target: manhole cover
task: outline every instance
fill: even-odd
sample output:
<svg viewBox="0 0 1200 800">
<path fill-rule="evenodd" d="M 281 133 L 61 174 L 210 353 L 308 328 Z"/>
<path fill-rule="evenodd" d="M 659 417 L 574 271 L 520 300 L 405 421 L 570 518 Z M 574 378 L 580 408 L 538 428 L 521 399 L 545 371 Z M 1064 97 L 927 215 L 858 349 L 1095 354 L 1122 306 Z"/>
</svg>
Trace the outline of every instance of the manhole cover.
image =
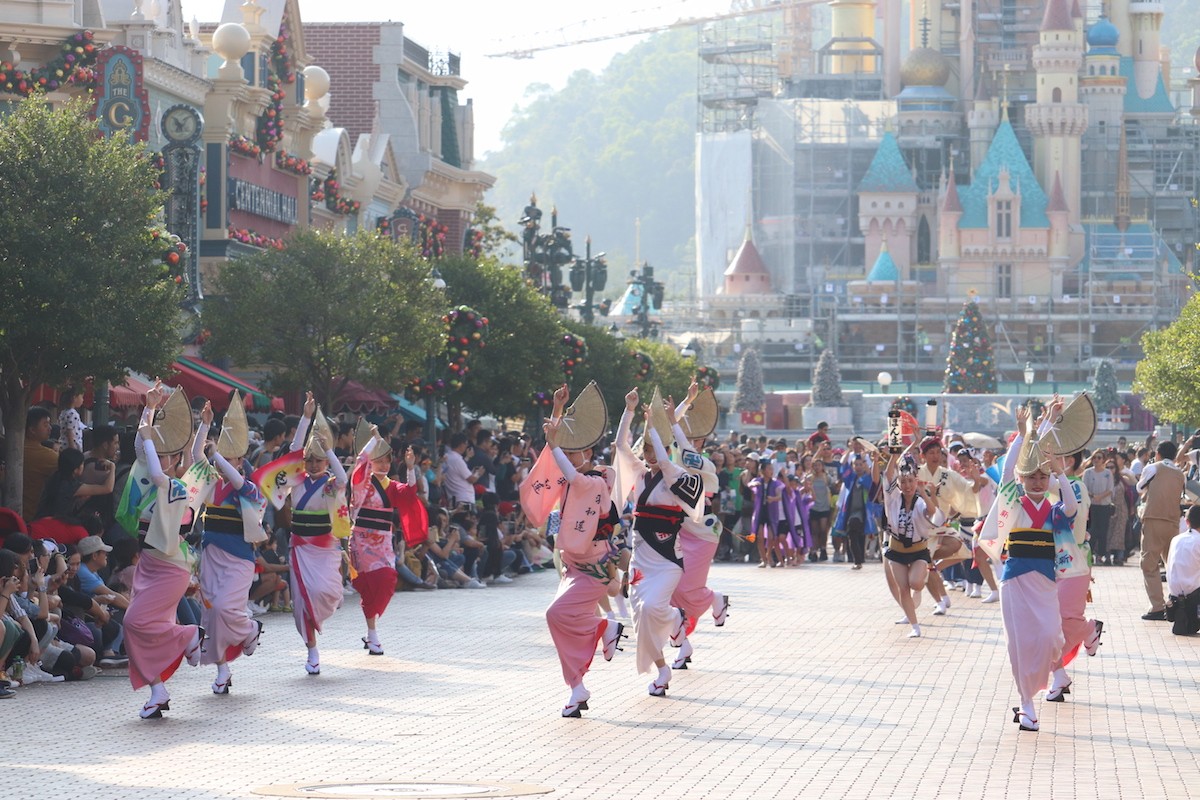
<svg viewBox="0 0 1200 800">
<path fill-rule="evenodd" d="M 323 800 L 378 800 L 382 798 L 419 798 L 423 800 L 448 800 L 454 798 L 500 798 L 552 793 L 552 788 L 519 783 L 499 782 L 475 783 L 455 782 L 403 781 L 391 782 L 320 783 L 264 786 L 254 789 L 254 794 L 276 797 L 303 798 L 319 798 Z"/>
</svg>

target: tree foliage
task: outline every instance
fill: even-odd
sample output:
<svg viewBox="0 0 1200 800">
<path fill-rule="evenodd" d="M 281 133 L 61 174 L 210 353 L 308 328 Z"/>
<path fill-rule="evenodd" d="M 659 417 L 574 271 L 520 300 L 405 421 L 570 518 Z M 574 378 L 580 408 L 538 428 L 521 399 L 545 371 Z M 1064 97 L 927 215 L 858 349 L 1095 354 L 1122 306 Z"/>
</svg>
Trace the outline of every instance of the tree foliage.
<svg viewBox="0 0 1200 800">
<path fill-rule="evenodd" d="M 839 407 L 848 405 L 843 397 L 841 389 L 840 367 L 831 349 L 825 349 L 822 353 L 815 368 L 812 395 L 810 404 L 815 407 Z"/>
<path fill-rule="evenodd" d="M 735 393 L 732 404 L 733 410 L 739 412 L 754 412 L 763 411 L 765 404 L 765 393 L 761 365 L 757 350 L 748 347 L 743 353 L 739 363 Z"/>
<path fill-rule="evenodd" d="M 959 319 L 952 332 L 943 389 L 946 394 L 986 394 L 995 393 L 997 388 L 995 366 L 990 335 L 977 303 L 970 299 L 964 305 Z"/>
<path fill-rule="evenodd" d="M 562 332 L 561 320 L 546 298 L 527 284 L 518 269 L 502 266 L 490 258 L 477 262 L 470 258 L 459 257 L 440 260 L 438 266 L 447 285 L 446 294 L 449 306 L 468 305 L 489 319 L 489 334 L 486 347 L 471 358 L 470 370 L 460 391 L 452 393 L 448 398 L 477 412 L 503 417 L 522 416 L 529 412 L 529 397 L 535 391 L 557 386 L 561 379 L 555 347 Z"/>
<path fill-rule="evenodd" d="M 365 231 L 351 237 L 309 229 L 291 236 L 286 250 L 268 250 L 251 257 L 225 262 L 217 279 L 216 296 L 210 297 L 205 309 L 206 323 L 214 333 L 206 352 L 229 357 L 242 364 L 261 365 L 269 370 L 268 385 L 275 391 L 312 391 L 324 407 L 333 409 L 348 380 L 398 391 L 406 380 L 425 373 L 429 356 L 441 353 L 444 343 L 442 317 L 446 310 L 446 298 L 430 284 L 430 265 L 407 247 Z"/>
<path fill-rule="evenodd" d="M 648 401 L 656 385 L 664 398 L 672 395 L 677 403 L 684 398 L 694 370 L 694 362 L 679 355 L 674 347 L 666 343 L 643 339 L 618 339 L 604 329 L 572 320 L 563 323 L 568 330 L 586 339 L 588 346 L 588 359 L 577 370 L 570 384 L 573 396 L 583 389 L 589 381 L 596 380 L 609 410 L 610 420 L 614 429 L 624 408 L 624 395 L 636 386 L 643 401 Z M 654 365 L 654 374 L 650 380 L 643 381 L 636 378 L 640 363 L 629 354 L 636 351 L 649 355 Z M 556 386 L 562 382 L 561 371 L 557 378 Z"/>
<path fill-rule="evenodd" d="M 1145 356 L 1136 366 L 1132 391 L 1141 394 L 1143 405 L 1164 421 L 1189 425 L 1200 425 L 1200 392 L 1196 391 L 1200 383 L 1200 294 L 1193 294 L 1176 321 L 1166 328 L 1145 333 L 1140 340 Z"/>
<path fill-rule="evenodd" d="M 102 139 L 82 100 L 52 108 L 37 94 L 18 104 L 0 122 L 0 351 L 0 403 L 7 432 L 8 495 L 14 505 L 21 501 L 24 419 L 29 390 L 43 383 L 57 386 L 89 376 L 102 380 L 120 380 L 129 368 L 153 374 L 164 370 L 178 352 L 177 319 L 185 288 L 162 259 L 165 250 L 154 229 L 166 196 L 154 187 L 157 176 L 145 149 L 120 137 Z"/>
<path fill-rule="evenodd" d="M 551 204 L 558 206 L 561 224 L 572 227 L 579 242 L 590 233 L 598 251 L 605 250 L 614 269 L 631 263 L 636 248 L 634 219 L 641 219 L 641 256 L 666 274 L 678 266 L 690 266 L 688 245 L 694 235 L 694 131 L 696 76 L 696 35 L 692 29 L 656 34 L 618 57 L 599 75 L 586 70 L 573 73 L 559 92 L 546 86 L 530 87 L 527 104 L 517 109 L 503 131 L 503 149 L 488 155 L 483 167 L 498 177 L 492 196 L 503 224 L 513 229 L 533 191 L 548 214 Z"/>
<path fill-rule="evenodd" d="M 1091 390 L 1096 408 L 1101 412 L 1106 413 L 1122 405 L 1118 383 L 1112 362 L 1105 358 L 1098 363 L 1093 379 Z"/>
</svg>

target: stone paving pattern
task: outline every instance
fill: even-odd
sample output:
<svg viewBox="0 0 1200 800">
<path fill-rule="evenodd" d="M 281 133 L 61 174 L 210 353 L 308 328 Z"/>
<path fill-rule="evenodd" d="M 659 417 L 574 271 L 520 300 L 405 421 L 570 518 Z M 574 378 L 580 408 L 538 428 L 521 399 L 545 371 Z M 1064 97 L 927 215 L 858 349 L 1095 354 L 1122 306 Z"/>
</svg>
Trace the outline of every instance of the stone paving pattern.
<svg viewBox="0 0 1200 800">
<path fill-rule="evenodd" d="M 1040 705 L 1041 732 L 1019 733 L 1009 710 L 1015 701 L 997 605 L 983 605 L 955 591 L 949 616 L 934 617 L 928 596 L 920 611 L 924 639 L 907 640 L 878 563 L 857 573 L 838 563 L 785 570 L 717 564 L 709 582 L 734 598 L 728 625 L 717 631 L 707 619 L 696 632 L 693 669 L 675 674 L 666 700 L 646 696 L 647 677 L 634 674 L 632 647 L 608 664 L 597 657 L 587 683 L 594 696 L 582 721 L 558 716 L 567 695 L 542 614 L 556 587 L 553 574 L 528 575 L 510 586 L 397 595 L 380 627 L 387 655 L 370 658 L 358 642 L 365 629 L 353 595 L 322 635 L 322 675 L 303 673 L 304 649 L 289 615 L 269 614 L 259 653 L 235 663 L 231 695 L 211 695 L 212 668 L 182 668 L 169 684 L 172 708 L 161 721 L 142 721 L 135 714 L 144 698 L 121 677 L 103 675 L 85 684 L 28 687 L 0 706 L 8 730 L 0 754 L 0 798 L 80 798 L 105 800 L 249 798 L 259 785 L 327 781 L 513 781 L 554 787 L 550 798 L 622 800 L 636 798 L 1049 798 L 1200 797 L 1200 700 L 1193 672 L 1200 640 L 1171 636 L 1169 624 L 1140 621 L 1146 604 L 1137 567 L 1097 569 L 1094 612 L 1107 623 L 1099 657 L 1077 659 L 1068 703 Z"/>
</svg>

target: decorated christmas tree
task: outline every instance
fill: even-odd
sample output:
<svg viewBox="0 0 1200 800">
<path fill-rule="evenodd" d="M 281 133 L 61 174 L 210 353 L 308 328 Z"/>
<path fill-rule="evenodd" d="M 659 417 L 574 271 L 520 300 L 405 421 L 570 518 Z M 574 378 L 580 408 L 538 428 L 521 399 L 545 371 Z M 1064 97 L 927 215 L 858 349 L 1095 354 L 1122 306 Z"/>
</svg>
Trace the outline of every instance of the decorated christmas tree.
<svg viewBox="0 0 1200 800">
<path fill-rule="evenodd" d="M 761 365 L 757 351 L 751 348 L 744 351 L 738 369 L 735 393 L 733 400 L 733 410 L 741 412 L 761 412 L 765 404 L 765 395 Z"/>
<path fill-rule="evenodd" d="M 839 407 L 848 405 L 842 395 L 840 384 L 840 367 L 831 349 L 825 349 L 821 355 L 814 372 L 812 393 L 810 405 L 816 407 Z"/>
<path fill-rule="evenodd" d="M 952 332 L 943 388 L 943 392 L 953 394 L 986 394 L 995 393 L 997 389 L 991 338 L 976 302 L 972 299 L 966 302 L 959 319 Z"/>
<path fill-rule="evenodd" d="M 1099 362 L 1094 375 L 1091 390 L 1096 408 L 1099 412 L 1107 413 L 1122 405 L 1118 384 L 1112 362 L 1106 359 Z"/>
</svg>

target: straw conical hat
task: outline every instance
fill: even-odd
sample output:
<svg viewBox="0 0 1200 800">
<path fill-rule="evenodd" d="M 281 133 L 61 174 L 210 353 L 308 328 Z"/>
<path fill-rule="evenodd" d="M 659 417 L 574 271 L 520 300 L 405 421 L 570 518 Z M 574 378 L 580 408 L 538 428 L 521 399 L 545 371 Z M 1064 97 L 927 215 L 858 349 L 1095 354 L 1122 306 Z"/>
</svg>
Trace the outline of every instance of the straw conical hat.
<svg viewBox="0 0 1200 800">
<path fill-rule="evenodd" d="M 684 415 L 679 420 L 679 424 L 689 439 L 705 439 L 715 431 L 718 422 L 719 410 L 717 402 L 711 388 L 705 387 L 685 411 Z"/>
<path fill-rule="evenodd" d="M 318 406 L 315 412 L 309 438 L 304 452 L 305 456 L 315 456 L 319 458 L 326 458 L 326 448 L 332 448 L 335 442 L 335 438 L 332 431 L 331 425 Z M 317 443 L 319 438 L 322 443 Z"/>
<path fill-rule="evenodd" d="M 1042 439 L 1042 446 L 1047 453 L 1064 456 L 1073 454 L 1084 448 L 1092 439 L 1097 429 L 1097 415 L 1093 401 L 1087 393 L 1080 393 L 1062 412 Z"/>
<path fill-rule="evenodd" d="M 1042 449 L 1042 442 L 1035 432 L 1031 432 L 1023 441 L 1014 469 L 1018 476 L 1028 476 L 1040 471 L 1050 473 L 1050 467 L 1045 454 Z"/>
<path fill-rule="evenodd" d="M 675 439 L 671 424 L 665 410 L 664 402 L 658 387 L 656 385 L 650 403 L 650 424 L 658 433 L 664 448 L 669 448 Z"/>
<path fill-rule="evenodd" d="M 191 410 L 187 399 L 182 389 L 176 389 L 162 406 L 156 410 L 153 422 L 153 437 L 156 451 L 161 455 L 166 455 L 178 453 L 185 449 L 189 444 L 193 434 Z"/>
<path fill-rule="evenodd" d="M 357 424 L 354 434 L 354 451 L 359 454 L 370 440 L 372 436 L 370 426 L 365 419 L 360 417 Z"/>
<path fill-rule="evenodd" d="M 230 399 L 230 405 L 225 414 L 217 442 L 217 450 L 225 458 L 231 461 L 240 458 L 245 455 L 249 448 L 249 433 L 244 403 L 240 392 L 235 389 Z"/>
<path fill-rule="evenodd" d="M 369 458 L 372 460 L 383 458 L 389 455 L 393 452 L 389 439 L 381 436 L 376 442 L 369 454 Z"/>
<path fill-rule="evenodd" d="M 607 406 L 596 383 L 592 381 L 583 390 L 572 405 L 565 410 L 557 443 L 563 451 L 580 451 L 594 447 L 606 433 L 608 426 L 608 415 Z"/>
</svg>

